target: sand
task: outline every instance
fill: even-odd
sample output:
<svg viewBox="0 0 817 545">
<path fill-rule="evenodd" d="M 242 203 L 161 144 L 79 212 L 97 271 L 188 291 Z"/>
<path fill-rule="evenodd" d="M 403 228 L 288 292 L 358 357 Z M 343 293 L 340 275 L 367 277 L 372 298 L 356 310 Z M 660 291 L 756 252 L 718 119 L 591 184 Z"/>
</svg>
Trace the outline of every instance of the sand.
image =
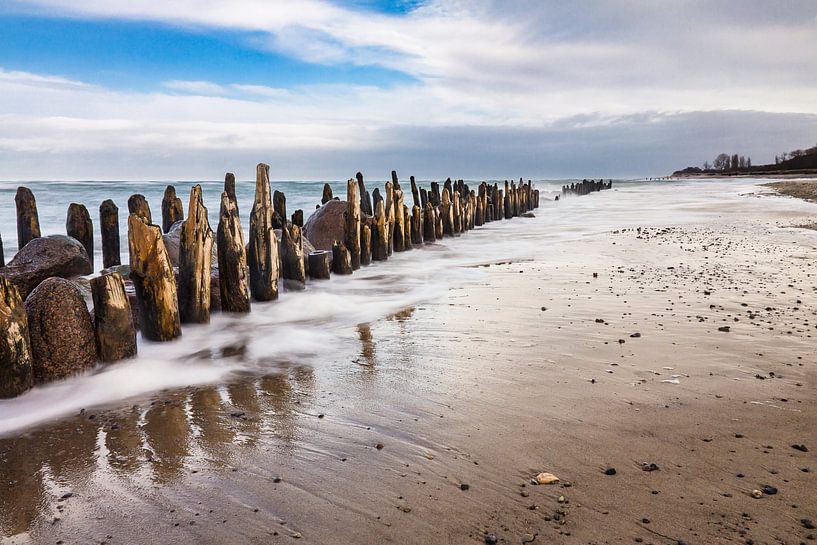
<svg viewBox="0 0 817 545">
<path fill-rule="evenodd" d="M 786 227 L 799 222 L 772 217 L 733 223 L 646 227 L 583 238 L 554 260 L 493 264 L 481 284 L 451 291 L 444 297 L 359 328 L 360 346 L 313 368 L 292 363 L 287 373 L 223 385 L 167 392 L 107 410 L 91 410 L 16 438 L 0 439 L 0 528 L 8 543 L 201 543 L 434 544 L 497 543 L 648 543 L 661 544 L 806 543 L 817 535 L 805 519 L 817 522 L 817 368 L 815 364 L 815 233 Z M 559 476 L 560 484 L 534 487 L 529 480 L 541 471 Z M 777 494 L 751 495 L 765 486 L 776 487 Z M 642 462 L 658 467 L 644 472 Z"/>
</svg>

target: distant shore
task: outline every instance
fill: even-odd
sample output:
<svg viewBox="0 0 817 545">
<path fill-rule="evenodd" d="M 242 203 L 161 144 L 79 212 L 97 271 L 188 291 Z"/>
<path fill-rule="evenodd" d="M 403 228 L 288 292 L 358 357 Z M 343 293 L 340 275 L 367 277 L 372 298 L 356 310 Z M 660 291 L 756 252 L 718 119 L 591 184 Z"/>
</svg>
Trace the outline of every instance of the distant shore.
<svg viewBox="0 0 817 545">
<path fill-rule="evenodd" d="M 753 178 L 757 179 L 762 178 L 785 179 L 812 178 L 817 179 L 817 169 L 807 169 L 795 171 L 765 171 L 748 173 L 744 172 L 691 173 L 685 173 L 681 171 L 674 172 L 669 178 L 700 179 L 731 178 Z"/>
</svg>

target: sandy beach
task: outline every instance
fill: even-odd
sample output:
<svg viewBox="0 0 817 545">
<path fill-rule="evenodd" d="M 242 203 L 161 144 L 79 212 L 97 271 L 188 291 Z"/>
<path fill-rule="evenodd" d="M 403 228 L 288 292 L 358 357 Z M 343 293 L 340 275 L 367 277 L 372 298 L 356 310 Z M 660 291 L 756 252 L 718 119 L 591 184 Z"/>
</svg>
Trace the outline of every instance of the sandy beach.
<svg viewBox="0 0 817 545">
<path fill-rule="evenodd" d="M 281 360 L 279 373 L 234 377 L 226 383 L 170 390 L 95 408 L 0 439 L 0 526 L 4 543 L 351 543 L 548 543 L 759 544 L 811 542 L 817 535 L 815 433 L 817 372 L 812 334 L 815 327 L 814 232 L 791 227 L 807 221 L 801 201 L 788 211 L 781 198 L 758 193 L 743 199 L 777 203 L 762 216 L 756 203 L 701 223 L 650 224 L 603 231 L 556 244 L 542 257 L 484 264 L 479 279 L 379 320 L 357 325 L 357 343 L 340 345 L 317 366 Z M 558 476 L 559 484 L 535 485 L 530 480 L 542 471 Z"/>
</svg>

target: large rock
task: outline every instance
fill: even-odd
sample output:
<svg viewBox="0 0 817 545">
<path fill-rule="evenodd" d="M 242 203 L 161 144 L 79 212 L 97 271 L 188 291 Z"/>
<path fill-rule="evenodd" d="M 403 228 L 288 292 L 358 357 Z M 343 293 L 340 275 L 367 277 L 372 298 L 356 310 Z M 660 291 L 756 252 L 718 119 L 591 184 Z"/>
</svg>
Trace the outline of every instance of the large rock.
<svg viewBox="0 0 817 545">
<path fill-rule="evenodd" d="M 163 241 L 171 263 L 173 267 L 178 268 L 180 263 L 180 238 L 183 221 L 176 221 L 170 228 L 168 232 L 162 235 Z M 213 243 L 211 263 L 211 268 L 218 268 L 217 245 Z"/>
<path fill-rule="evenodd" d="M 25 301 L 33 360 L 33 371 L 35 382 L 45 382 L 66 377 L 91 367 L 96 363 L 97 359 L 93 324 L 88 310 L 80 292 L 70 281 L 60 278 L 49 278 L 36 287 Z"/>
<path fill-rule="evenodd" d="M 319 208 L 309 217 L 304 226 L 304 235 L 312 244 L 316 249 L 332 251 L 334 241 L 341 241 L 345 240 L 345 213 L 347 209 L 347 202 L 344 200 L 331 200 Z"/>
<path fill-rule="evenodd" d="M 0 276 L 4 276 L 13 282 L 24 300 L 42 282 L 48 278 L 55 277 L 67 278 L 80 275 L 86 275 L 92 273 L 92 267 L 84 246 L 74 238 L 62 235 L 34 238 L 19 251 L 6 267 L 0 269 Z"/>
</svg>

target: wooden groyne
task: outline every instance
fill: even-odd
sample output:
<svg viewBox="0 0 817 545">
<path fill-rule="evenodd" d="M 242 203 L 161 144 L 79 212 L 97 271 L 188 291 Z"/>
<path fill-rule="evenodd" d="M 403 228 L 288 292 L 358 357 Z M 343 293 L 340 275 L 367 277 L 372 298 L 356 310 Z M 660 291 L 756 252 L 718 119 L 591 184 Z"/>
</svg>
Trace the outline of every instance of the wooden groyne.
<svg viewBox="0 0 817 545">
<path fill-rule="evenodd" d="M 458 237 L 489 222 L 525 216 L 539 206 L 539 192 L 531 182 L 480 183 L 475 189 L 459 179 L 420 187 L 412 176 L 406 185 L 393 170 L 389 180 L 369 193 L 360 172 L 346 182 L 346 201 L 336 198 L 326 183 L 316 211 L 305 223 L 301 209 L 287 217 L 285 194 L 270 188 L 269 165 L 257 165 L 255 191 L 246 241 L 241 225 L 235 193 L 235 177 L 228 172 L 219 201 L 219 219 L 216 234 L 211 229 L 201 185 L 192 186 L 186 213 L 173 185 L 165 189 L 161 205 L 161 225 L 154 225 L 149 204 L 144 195 L 134 194 L 127 201 L 129 265 L 120 265 L 119 207 L 110 199 L 99 205 L 99 226 L 102 243 L 102 272 L 90 278 L 90 302 L 80 306 L 88 282 L 77 277 L 93 270 L 93 221 L 85 205 L 71 203 L 67 212 L 66 235 L 41 236 L 34 193 L 22 186 L 16 195 L 19 254 L 5 266 L 0 262 L 0 329 L 4 333 L 0 348 L 0 398 L 17 396 L 37 383 L 79 372 L 96 362 L 112 362 L 137 355 L 136 331 L 147 341 L 166 342 L 181 336 L 183 323 L 208 323 L 212 312 L 250 313 L 252 303 L 277 300 L 280 279 L 288 290 L 304 289 L 308 282 L 328 280 L 333 274 L 352 275 L 361 268 L 386 260 L 395 252 L 407 252 L 445 238 Z M 75 369 L 63 362 L 77 361 Z M 62 354 L 56 361 L 54 349 Z"/>
<path fill-rule="evenodd" d="M 612 189 L 612 179 L 607 182 L 601 179 L 597 181 L 584 179 L 580 182 L 562 186 L 562 195 L 586 195 L 590 193 L 605 190 Z"/>
</svg>

